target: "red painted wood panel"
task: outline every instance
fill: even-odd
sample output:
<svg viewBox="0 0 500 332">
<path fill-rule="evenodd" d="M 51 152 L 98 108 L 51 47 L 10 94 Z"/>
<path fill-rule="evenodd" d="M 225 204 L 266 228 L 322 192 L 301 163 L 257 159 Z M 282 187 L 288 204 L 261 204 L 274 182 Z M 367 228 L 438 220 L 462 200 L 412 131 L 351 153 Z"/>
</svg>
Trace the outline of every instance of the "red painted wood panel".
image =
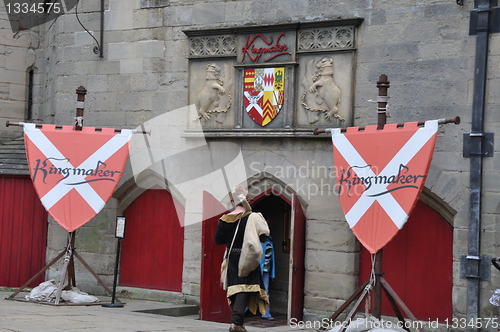
<svg viewBox="0 0 500 332">
<path fill-rule="evenodd" d="M 292 250 L 291 255 L 292 259 L 291 292 L 291 301 L 289 309 L 289 319 L 295 318 L 297 321 L 301 321 L 303 317 L 304 297 L 305 265 L 305 242 L 306 220 L 305 216 L 299 201 L 297 195 L 293 193 L 292 202 L 292 217 L 293 229 Z"/>
<path fill-rule="evenodd" d="M 420 320 L 439 320 L 452 319 L 452 268 L 453 228 L 440 215 L 427 205 L 419 201 L 405 226 L 383 250 L 383 272 L 386 279 L 414 315 Z M 364 282 L 369 276 L 371 265 L 370 253 L 363 247 L 360 253 L 360 284 Z M 382 315 L 395 316 L 393 311 L 385 295 L 382 295 Z"/>
<path fill-rule="evenodd" d="M 225 250 L 226 246 L 222 245 L 215 245 L 214 238 L 220 216 L 227 211 L 219 201 L 209 193 L 205 191 L 203 193 L 203 213 L 202 236 L 202 246 L 203 254 L 201 276 L 200 303 L 200 319 L 210 321 L 225 323 L 230 323 L 231 311 L 227 300 L 226 291 L 221 288 L 220 283 L 220 268 Z"/>
<path fill-rule="evenodd" d="M 182 288 L 182 281 L 184 241 L 183 219 L 179 221 L 176 208 L 183 208 L 175 204 L 171 194 L 165 190 L 148 190 L 140 196 L 125 210 L 124 215 L 126 217 L 125 236 L 122 242 L 120 265 L 119 284 L 125 286 L 181 292 Z M 181 216 L 185 215 L 182 210 Z"/>
<path fill-rule="evenodd" d="M 0 286 L 13 287 L 21 286 L 45 266 L 48 222 L 47 213 L 43 207 L 34 189 L 31 179 L 24 177 L 0 177 Z M 43 274 L 28 287 L 35 287 L 45 280 Z"/>
</svg>

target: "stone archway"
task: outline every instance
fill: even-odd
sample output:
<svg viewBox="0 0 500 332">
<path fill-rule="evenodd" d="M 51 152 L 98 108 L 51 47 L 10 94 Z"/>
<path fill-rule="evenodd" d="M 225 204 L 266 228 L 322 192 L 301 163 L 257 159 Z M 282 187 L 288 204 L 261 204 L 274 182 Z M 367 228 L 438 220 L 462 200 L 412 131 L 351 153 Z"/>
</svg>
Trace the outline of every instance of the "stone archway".
<svg viewBox="0 0 500 332">
<path fill-rule="evenodd" d="M 147 169 L 135 177 L 131 177 L 120 185 L 112 197 L 118 201 L 118 213 L 121 213 L 142 194 L 147 190 L 151 189 L 166 190 L 171 194 L 177 204 L 184 207 L 185 203 L 185 197 L 179 192 L 175 186 L 170 186 L 164 177 L 150 169 Z M 179 214 L 178 218 L 182 218 Z"/>
<path fill-rule="evenodd" d="M 456 177 L 445 172 L 437 166 L 433 164 L 431 164 L 420 200 L 422 201 L 431 207 L 445 219 L 450 225 L 454 226 L 454 220 L 457 213 L 459 211 L 464 207 L 465 202 L 467 199 L 469 189 L 462 184 Z"/>
<path fill-rule="evenodd" d="M 262 150 L 245 156 L 245 162 L 247 166 L 247 181 L 250 195 L 255 197 L 262 193 L 273 190 L 290 200 L 295 193 L 306 208 L 315 196 L 327 194 L 333 196 L 334 180 L 333 174 L 330 167 L 317 162 L 313 160 L 293 158 L 289 156 L 281 155 L 269 150 Z M 331 151 L 325 153 L 320 158 L 326 157 L 331 159 Z M 303 163 L 297 163 L 296 160 L 300 160 Z"/>
<path fill-rule="evenodd" d="M 163 177 L 151 170 L 145 170 L 140 174 L 125 181 L 115 193 L 114 198 L 118 201 L 116 214 L 126 216 L 125 238 L 122 245 L 120 267 L 120 277 L 119 285 L 123 286 L 181 292 L 182 288 L 184 263 L 184 220 L 185 216 L 182 196 L 175 189 L 172 191 Z"/>
</svg>

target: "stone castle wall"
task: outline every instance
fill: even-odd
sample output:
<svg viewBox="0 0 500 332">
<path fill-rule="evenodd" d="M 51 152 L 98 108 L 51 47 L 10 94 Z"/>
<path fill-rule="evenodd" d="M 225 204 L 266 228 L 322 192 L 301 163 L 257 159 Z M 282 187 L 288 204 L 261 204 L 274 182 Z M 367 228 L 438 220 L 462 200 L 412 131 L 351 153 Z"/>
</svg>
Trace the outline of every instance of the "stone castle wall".
<svg viewBox="0 0 500 332">
<path fill-rule="evenodd" d="M 462 156 L 462 134 L 470 131 L 475 49 L 475 36 L 469 36 L 469 16 L 473 6 L 472 0 L 459 7 L 454 1 L 417 1 L 265 0 L 259 1 L 107 0 L 105 14 L 104 59 L 91 52 L 96 43 L 77 22 L 74 11 L 31 31 L 23 31 L 12 38 L 4 14 L 0 10 L 0 120 L 24 118 L 25 72 L 33 64 L 37 69 L 37 99 L 36 118 L 46 123 L 73 124 L 75 91 L 80 85 L 87 88 L 84 125 L 123 128 L 133 128 L 167 112 L 187 106 L 189 102 L 189 41 L 183 29 L 207 29 L 355 18 L 365 19 L 358 29 L 354 72 L 353 125 L 376 124 L 376 106 L 368 101 L 377 95 L 376 82 L 381 74 L 387 74 L 391 83 L 389 104 L 390 122 L 419 121 L 460 116 L 462 124 L 441 126 L 425 194 L 449 213 L 448 221 L 454 226 L 454 273 L 453 306 L 455 316 L 465 316 L 466 280 L 459 278 L 459 255 L 467 253 L 469 160 Z M 306 212 L 307 232 L 305 310 L 319 316 L 328 315 L 351 294 L 357 283 L 357 244 L 346 223 L 331 187 L 332 179 L 327 176 L 312 177 L 298 180 L 319 185 L 320 190 L 314 195 L 292 179 L 279 183 L 298 193 Z M 309 170 L 309 174 L 331 163 L 331 146 L 327 138 L 265 139 L 236 140 L 247 162 L 265 160 L 270 169 L 289 163 Z M 102 213 L 80 231 L 80 247 L 85 257 L 107 281 L 111 279 L 115 248 L 112 239 L 114 217 L 125 208 L 118 198 L 114 198 Z M 500 198 L 496 156 L 484 160 L 482 251 L 483 255 L 498 256 L 500 224 L 498 217 Z M 199 294 L 201 250 L 200 243 L 201 222 L 186 228 L 185 241 L 184 294 L 196 298 Z M 495 132 L 499 123 L 497 112 L 500 69 L 496 64 L 500 54 L 500 37 L 494 33 L 491 38 L 485 132 Z M 80 20 L 96 37 L 100 35 L 98 2 L 83 2 L 79 10 Z M 489 295 L 500 283 L 500 274 L 492 271 L 492 282 L 483 282 L 481 305 L 484 317 L 494 316 L 494 308 L 486 302 Z M 48 260 L 56 255 L 64 245 L 65 238 L 58 225 L 51 223 L 49 230 Z M 84 281 L 89 289 L 98 289 L 87 276 Z M 54 267 L 48 274 L 57 277 L 58 270 Z M 10 135 L 13 131 L 0 128 L 0 133 Z M 254 185 L 265 187 L 267 182 L 259 180 Z M 190 218 L 202 218 L 198 210 Z M 132 178 L 131 169 L 122 183 Z"/>
</svg>

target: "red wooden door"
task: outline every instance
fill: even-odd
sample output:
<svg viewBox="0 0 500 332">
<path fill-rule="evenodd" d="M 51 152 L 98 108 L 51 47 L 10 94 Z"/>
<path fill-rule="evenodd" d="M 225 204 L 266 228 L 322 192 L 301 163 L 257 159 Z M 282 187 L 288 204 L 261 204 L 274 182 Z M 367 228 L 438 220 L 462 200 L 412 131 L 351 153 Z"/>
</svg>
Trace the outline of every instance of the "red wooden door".
<svg viewBox="0 0 500 332">
<path fill-rule="evenodd" d="M 140 196 L 125 210 L 124 215 L 126 217 L 125 236 L 122 242 L 119 285 L 125 286 L 181 292 L 182 288 L 183 257 L 184 245 L 184 235 L 183 220 L 179 220 L 176 208 L 182 209 L 181 205 L 176 205 L 170 193 L 165 190 L 148 190 Z M 183 211 L 179 215 L 184 216 Z"/>
<path fill-rule="evenodd" d="M 45 266 L 47 237 L 47 213 L 43 207 L 35 191 L 30 178 L 12 177 L 0 177 L 0 270 L 0 286 L 17 287 L 22 285 L 37 273 Z M 45 280 L 43 274 L 27 287 L 35 287 Z"/>
<path fill-rule="evenodd" d="M 227 211 L 218 200 L 209 193 L 204 191 L 203 196 L 203 207 L 202 240 L 202 256 L 200 298 L 200 319 L 203 320 L 227 323 L 230 321 L 231 311 L 228 305 L 226 293 L 220 286 L 220 268 L 225 250 L 225 246 L 221 245 L 215 245 L 214 236 L 220 216 Z"/>
<path fill-rule="evenodd" d="M 289 297 L 288 320 L 294 318 L 298 321 L 301 321 L 303 317 L 304 295 L 305 259 L 304 261 L 305 251 L 305 231 L 306 229 L 305 216 L 297 196 L 294 194 L 292 198 L 292 240 L 291 257 L 290 255 L 292 269 L 291 274 Z"/>
<path fill-rule="evenodd" d="M 413 213 L 403 228 L 383 250 L 383 269 L 384 277 L 415 316 L 422 320 L 439 320 L 452 319 L 452 266 L 453 228 L 440 215 L 427 205 L 418 201 Z M 360 254 L 360 284 L 368 279 L 371 267 L 371 259 L 368 251 L 362 247 Z M 382 314 L 394 316 L 394 312 L 384 294 L 383 296 L 382 307 Z"/>
</svg>

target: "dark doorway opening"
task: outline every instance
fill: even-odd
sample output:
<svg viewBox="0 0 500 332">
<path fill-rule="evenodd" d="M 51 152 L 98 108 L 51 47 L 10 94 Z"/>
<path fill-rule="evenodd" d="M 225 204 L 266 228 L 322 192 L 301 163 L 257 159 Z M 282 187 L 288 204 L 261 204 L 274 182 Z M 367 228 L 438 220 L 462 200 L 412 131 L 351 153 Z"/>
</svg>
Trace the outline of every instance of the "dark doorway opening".
<svg viewBox="0 0 500 332">
<path fill-rule="evenodd" d="M 289 279 L 290 245 L 291 205 L 279 197 L 272 194 L 265 196 L 253 205 L 253 211 L 262 213 L 269 225 L 271 237 L 273 239 L 276 263 L 276 278 L 270 281 L 270 286 L 271 314 L 287 314 L 288 301 Z"/>
</svg>

